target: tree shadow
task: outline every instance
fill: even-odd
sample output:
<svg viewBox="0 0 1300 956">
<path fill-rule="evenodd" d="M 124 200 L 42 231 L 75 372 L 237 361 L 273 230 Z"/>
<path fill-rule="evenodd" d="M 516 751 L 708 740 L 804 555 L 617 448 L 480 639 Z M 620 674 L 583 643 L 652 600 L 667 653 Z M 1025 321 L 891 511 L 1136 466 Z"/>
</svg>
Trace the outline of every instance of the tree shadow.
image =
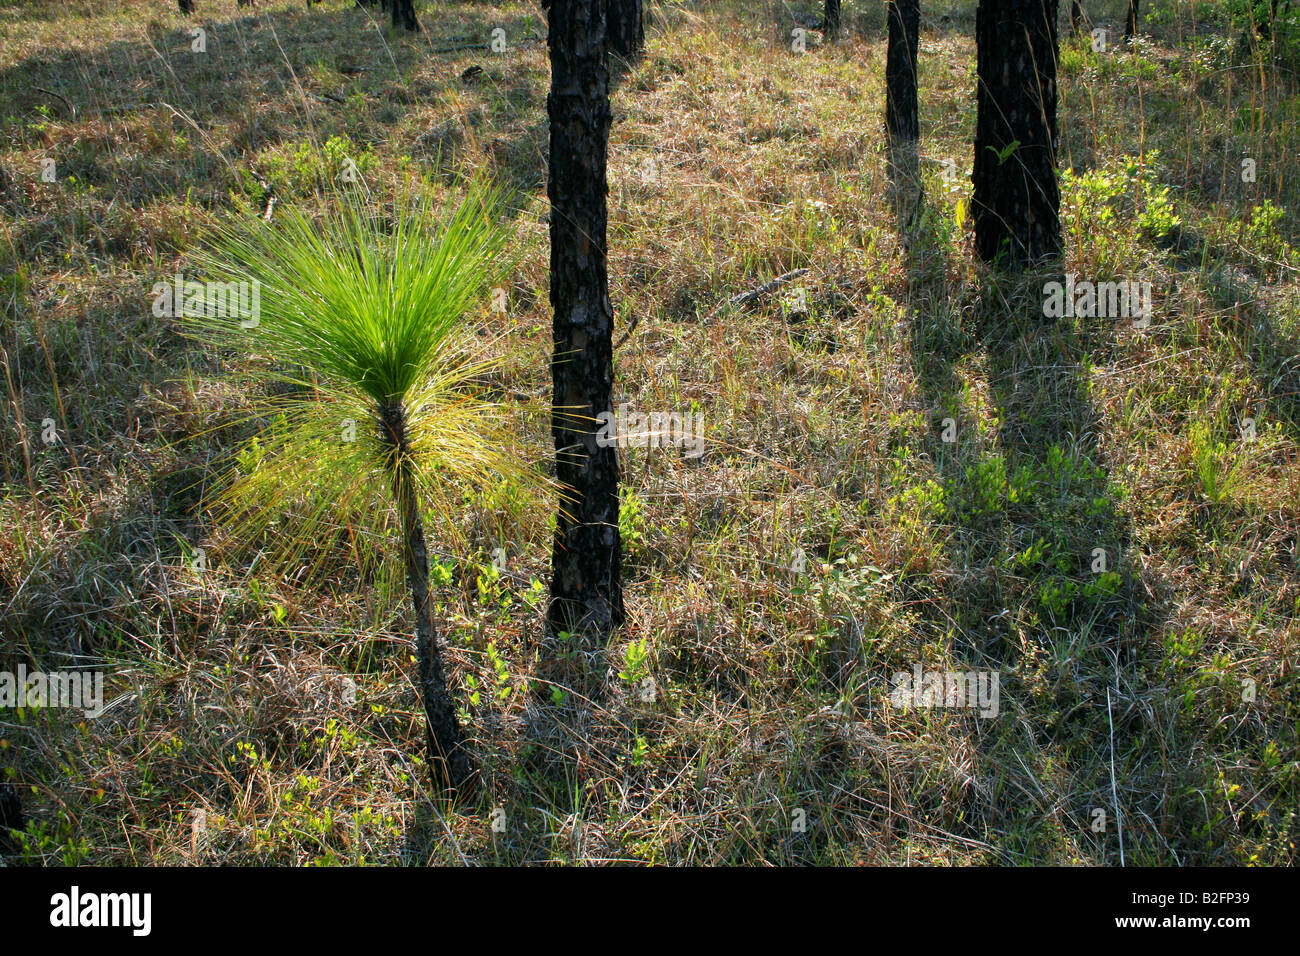
<svg viewBox="0 0 1300 956">
<path fill-rule="evenodd" d="M 1109 349 L 1118 333 L 1113 320 L 1044 320 L 1043 285 L 1051 276 L 986 275 L 979 290 L 948 274 L 948 243 L 941 216 L 925 202 L 913 149 L 890 150 L 891 206 L 905 249 L 909 296 L 911 360 L 924 420 L 918 453 L 931 464 L 941 503 L 936 507 L 948 568 L 934 575 L 924 602 L 925 633 L 965 670 L 988 670 L 1000 675 L 1001 715 L 989 720 L 972 715 L 968 727 L 992 786 L 968 792 L 964 826 L 1009 854 L 1039 860 L 1050 853 L 1087 851 L 1109 861 L 1119 862 L 1114 787 L 1118 792 L 1128 860 L 1168 861 L 1161 782 L 1153 777 L 1166 762 L 1152 728 L 1153 708 L 1144 678 L 1159 666 L 1159 598 L 1135 559 L 1134 542 L 1099 440 L 1103 424 L 1089 397 L 1089 356 Z"/>
<path fill-rule="evenodd" d="M 1118 860 L 1115 826 L 1095 831 L 1092 824 L 1121 815 L 1130 853 L 1150 861 L 1168 858 L 1157 821 L 1165 814 L 1154 772 L 1162 763 L 1145 675 L 1158 670 L 1161 658 L 1158 583 L 1146 579 L 1099 439 L 1104 425 L 1089 396 L 1088 359 L 1115 339 L 1115 319 L 1043 325 L 1041 281 L 1029 281 L 1005 296 L 996 286 L 986 298 L 985 326 L 980 337 L 998 425 L 996 445 L 962 475 L 960 520 L 971 534 L 974 562 L 996 571 L 970 595 L 976 613 L 967 622 L 988 656 L 1007 668 L 1008 695 L 1023 702 L 1021 726 L 984 737 L 991 759 L 1028 754 L 1053 767 L 1064 785 L 1026 816 L 1023 834 L 1008 833 L 1015 842 L 1037 842 L 1047 814 L 1065 842 L 1089 842 L 1104 858 Z M 999 516 L 983 513 L 991 482 L 1004 488 Z M 1042 792 L 1045 775 L 1028 772 L 1021 788 Z M 1120 808 L 1115 807 L 1111 788 L 1118 788 Z"/>
<path fill-rule="evenodd" d="M 910 324 L 911 348 L 923 394 L 937 412 L 942 398 L 953 393 L 957 381 L 951 367 L 963 347 L 964 335 L 949 279 L 950 236 L 946 235 L 943 215 L 926 197 L 918 141 L 900 141 L 887 144 L 888 198 L 896 229 L 903 245 L 909 305 L 912 317 Z"/>
</svg>

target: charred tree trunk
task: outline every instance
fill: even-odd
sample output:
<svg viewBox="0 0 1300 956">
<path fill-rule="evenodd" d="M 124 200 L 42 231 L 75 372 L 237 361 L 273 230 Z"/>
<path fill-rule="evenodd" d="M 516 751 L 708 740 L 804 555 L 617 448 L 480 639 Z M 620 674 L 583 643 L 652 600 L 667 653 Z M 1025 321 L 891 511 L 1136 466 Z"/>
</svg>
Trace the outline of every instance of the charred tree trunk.
<svg viewBox="0 0 1300 956">
<path fill-rule="evenodd" d="M 183 14 L 191 14 L 195 9 L 193 0 L 178 0 L 179 11 Z"/>
<path fill-rule="evenodd" d="M 27 826 L 18 791 L 11 783 L 0 783 L 0 854 L 14 854 L 18 847 L 16 840 L 11 838 L 11 833 L 21 832 Z"/>
<path fill-rule="evenodd" d="M 919 38 L 919 0 L 891 0 L 888 4 L 889 25 L 886 76 L 886 125 L 890 141 L 917 140 L 919 136 L 917 77 L 917 61 Z"/>
<path fill-rule="evenodd" d="M 833 41 L 838 37 L 841 29 L 841 0 L 824 0 L 823 33 L 825 39 Z"/>
<path fill-rule="evenodd" d="M 625 59 L 632 59 L 643 53 L 644 43 L 643 0 L 608 0 L 608 45 L 609 51 Z"/>
<path fill-rule="evenodd" d="M 977 127 L 974 151 L 972 212 L 975 226 L 975 250 L 982 259 L 1016 269 L 1058 258 L 1062 249 L 1059 219 L 1059 194 L 1056 165 L 1057 131 L 1057 0 L 980 0 L 977 15 Z"/>
<path fill-rule="evenodd" d="M 435 790 L 458 789 L 468 780 L 473 770 L 468 753 L 464 747 L 454 705 L 447 686 L 440 649 L 433 631 L 433 607 L 430 594 L 427 550 L 414 481 L 405 411 L 399 403 L 382 408 L 383 438 L 390 445 L 393 458 L 393 490 L 402 526 L 405 569 L 414 609 L 419 686 L 426 718 L 426 734 L 431 775 Z"/>
<path fill-rule="evenodd" d="M 550 0 L 548 7 L 548 43 L 552 77 L 547 103 L 550 141 L 548 188 L 550 203 L 550 299 L 553 310 L 552 427 L 558 479 L 564 488 L 554 541 L 548 622 L 553 631 L 584 632 L 603 641 L 623 619 L 619 522 L 619 462 L 615 445 L 598 442 L 596 416 L 611 410 L 613 375 L 612 337 L 613 311 L 608 292 L 606 249 L 607 144 L 611 118 L 606 60 L 605 0 Z"/>
<path fill-rule="evenodd" d="M 1078 0 L 1072 0 L 1070 17 L 1072 32 L 1076 35 L 1081 31 L 1083 24 L 1083 14 L 1082 9 Z"/>
<path fill-rule="evenodd" d="M 1139 4 L 1139 0 L 1129 0 L 1124 37 L 1126 41 L 1131 39 L 1137 35 L 1138 26 Z"/>
<path fill-rule="evenodd" d="M 414 0 L 386 0 L 391 6 L 393 28 L 399 27 L 416 33 L 421 29 L 414 11 Z"/>
</svg>

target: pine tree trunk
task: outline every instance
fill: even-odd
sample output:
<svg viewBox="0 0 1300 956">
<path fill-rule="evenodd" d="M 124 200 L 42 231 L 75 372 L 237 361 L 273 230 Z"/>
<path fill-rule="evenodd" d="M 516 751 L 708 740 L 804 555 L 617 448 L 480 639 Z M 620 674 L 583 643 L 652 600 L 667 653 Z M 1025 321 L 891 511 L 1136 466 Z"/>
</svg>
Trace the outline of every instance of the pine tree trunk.
<svg viewBox="0 0 1300 956">
<path fill-rule="evenodd" d="M 426 732 L 431 776 L 435 790 L 458 789 L 467 781 L 473 769 L 468 753 L 464 747 L 454 705 L 447 686 L 440 649 L 433 633 L 433 609 L 429 586 L 428 558 L 422 521 L 411 471 L 410 451 L 404 408 L 395 404 L 384 407 L 382 414 L 385 437 L 392 447 L 394 458 L 393 481 L 395 498 L 403 532 L 403 553 L 415 617 L 416 645 L 419 685 L 426 717 Z"/>
<path fill-rule="evenodd" d="M 10 783 L 0 783 L 0 830 L 8 829 L 21 830 L 25 827 L 25 819 L 18 790 Z"/>
<path fill-rule="evenodd" d="M 1056 170 L 1057 124 L 1057 0 L 980 0 L 976 22 L 978 87 L 972 211 L 975 227 L 975 250 L 982 259 L 1016 269 L 1058 258 L 1062 249 L 1059 220 L 1059 193 Z"/>
<path fill-rule="evenodd" d="M 1071 11 L 1070 16 L 1072 32 L 1076 35 L 1079 33 L 1083 25 L 1083 14 L 1082 9 L 1078 0 L 1071 0 Z"/>
<path fill-rule="evenodd" d="M 582 632 L 603 641 L 623 619 L 619 525 L 619 464 L 616 447 L 598 445 L 596 416 L 611 409 L 613 378 L 612 336 L 613 312 L 608 293 L 606 253 L 607 146 L 610 121 L 604 0 L 549 0 L 548 39 L 552 77 L 547 103 L 550 140 L 548 195 L 550 199 L 550 299 L 553 310 L 552 429 L 557 461 L 557 477 L 566 490 L 557 519 L 548 622 L 554 631 Z"/>
<path fill-rule="evenodd" d="M 919 138 L 917 78 L 917 61 L 919 38 L 919 0 L 890 0 L 888 7 L 889 24 L 886 75 L 886 127 L 891 141 L 915 140 Z"/>
<path fill-rule="evenodd" d="M 625 59 L 632 59 L 643 53 L 644 45 L 643 0 L 608 0 L 608 23 L 609 51 Z"/>
<path fill-rule="evenodd" d="M 838 37 L 841 27 L 841 0 L 824 0 L 823 35 L 827 40 L 833 41 Z"/>
<path fill-rule="evenodd" d="M 391 4 L 392 22 L 394 28 L 400 27 L 413 32 L 417 32 L 421 29 L 414 11 L 414 0 L 388 0 Z"/>
<path fill-rule="evenodd" d="M 1129 0 L 1124 37 L 1125 40 L 1129 40 L 1137 35 L 1138 28 L 1139 0 Z"/>
<path fill-rule="evenodd" d="M 19 846 L 17 838 L 12 835 L 22 832 L 27 824 L 18 791 L 11 783 L 0 783 L 0 855 L 15 854 Z"/>
</svg>

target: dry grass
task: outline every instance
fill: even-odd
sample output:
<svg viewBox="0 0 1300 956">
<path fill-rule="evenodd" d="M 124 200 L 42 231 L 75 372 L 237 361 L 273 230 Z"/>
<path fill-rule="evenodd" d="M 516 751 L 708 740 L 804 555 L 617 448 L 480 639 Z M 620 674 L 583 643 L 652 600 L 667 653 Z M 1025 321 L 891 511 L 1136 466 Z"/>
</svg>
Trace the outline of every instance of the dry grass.
<svg viewBox="0 0 1300 956">
<path fill-rule="evenodd" d="M 544 23 L 530 4 L 425 3 L 423 36 L 392 35 L 352 5 L 200 3 L 209 52 L 198 56 L 173 5 L 132 3 L 28 4 L 0 9 L 0 347 L 5 368 L 0 476 L 0 665 L 103 667 L 115 705 L 96 721 L 55 709 L 0 712 L 0 773 L 21 783 L 32 821 L 22 859 L 77 863 L 1118 863 L 1113 787 L 1118 791 L 1128 864 L 1293 863 L 1297 802 L 1300 368 L 1299 191 L 1300 99 L 1287 68 L 1255 65 L 1209 4 L 1176 3 L 1137 50 L 1097 55 L 1068 40 L 1062 57 L 1062 166 L 1115 177 L 1126 159 L 1147 156 L 1150 180 L 1067 188 L 1065 272 L 1152 281 L 1157 311 L 1146 331 L 1103 319 L 1042 320 L 1042 276 L 999 280 L 972 262 L 964 216 L 973 116 L 973 3 L 923 11 L 921 162 L 893 175 L 882 145 L 883 12 L 868 6 L 844 43 L 797 55 L 776 41 L 816 5 L 657 4 L 647 55 L 618 79 L 611 153 L 611 278 L 620 324 L 638 326 L 617 355 L 618 399 L 640 410 L 702 410 L 710 448 L 700 460 L 663 448 L 626 454 L 627 625 L 606 658 L 543 636 L 536 583 L 546 581 L 550 529 L 506 488 L 462 516 L 474 554 L 433 542 L 447 569 L 441 618 L 486 784 L 473 802 L 451 806 L 428 798 L 401 582 L 359 579 L 342 553 L 331 586 L 313 591 L 260 573 L 251 549 L 216 540 L 198 508 L 213 461 L 230 450 L 212 431 L 247 402 L 220 372 L 231 358 L 197 350 L 148 309 L 151 283 L 176 271 L 212 222 L 265 203 L 330 204 L 345 157 L 381 197 L 417 179 L 439 193 L 483 167 L 518 190 L 521 261 L 505 318 L 483 310 L 484 330 L 507 331 L 507 385 L 545 446 L 550 318 L 546 299 L 545 90 Z M 998 670 L 1001 713 L 890 708 L 890 676 L 917 663 L 934 670 Z M 780 296 L 702 321 L 726 297 L 798 267 L 808 308 L 790 315 Z M 1179 226 L 1142 231 L 1137 218 L 1167 184 Z M 484 42 L 503 26 L 511 51 L 435 53 L 454 39 Z M 1257 159 L 1258 182 L 1240 182 L 1241 158 Z M 213 549 L 203 575 L 188 560 L 197 546 Z M 1095 548 L 1106 550 L 1110 577 L 1091 573 Z M 1286 213 L 1271 223 L 1256 212 L 1266 197 Z M 39 181 L 43 158 L 55 159 L 58 182 Z M 964 172 L 945 184 L 943 159 Z M 40 441 L 48 417 L 60 441 Z"/>
</svg>

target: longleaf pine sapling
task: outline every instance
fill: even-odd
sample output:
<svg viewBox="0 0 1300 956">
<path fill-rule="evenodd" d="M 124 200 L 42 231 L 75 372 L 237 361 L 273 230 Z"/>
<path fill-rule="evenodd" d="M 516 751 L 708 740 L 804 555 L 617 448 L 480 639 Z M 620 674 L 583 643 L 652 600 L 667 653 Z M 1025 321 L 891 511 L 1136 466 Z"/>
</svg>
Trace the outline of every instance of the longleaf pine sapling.
<svg viewBox="0 0 1300 956">
<path fill-rule="evenodd" d="M 452 535 L 467 496 L 507 480 L 533 494 L 549 488 L 548 479 L 526 464 L 509 410 L 485 401 L 477 384 L 495 362 L 483 357 L 466 316 L 490 301 L 491 289 L 507 274 L 509 231 L 502 223 L 500 194 L 480 181 L 445 216 L 425 199 L 398 199 L 390 212 L 347 198 L 315 219 L 296 209 L 284 210 L 273 223 L 242 221 L 220 228 L 199 259 L 212 279 L 249 281 L 260 285 L 259 315 L 240 317 L 203 310 L 183 318 L 188 331 L 219 349 L 246 356 L 251 412 L 241 421 L 254 432 L 217 483 L 209 502 L 218 527 L 239 545 L 257 549 L 262 563 L 300 578 L 321 571 L 327 558 L 350 557 L 363 575 L 379 543 L 397 537 L 414 614 L 415 646 L 434 787 L 459 789 L 473 774 L 435 633 L 425 526 L 432 521 Z"/>
</svg>

